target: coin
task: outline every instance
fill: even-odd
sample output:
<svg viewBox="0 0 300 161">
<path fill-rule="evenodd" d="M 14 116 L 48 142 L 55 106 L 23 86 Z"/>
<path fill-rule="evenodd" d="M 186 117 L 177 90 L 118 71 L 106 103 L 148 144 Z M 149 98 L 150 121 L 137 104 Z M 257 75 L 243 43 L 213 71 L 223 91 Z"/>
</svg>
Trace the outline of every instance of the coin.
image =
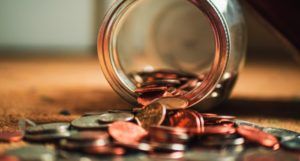
<svg viewBox="0 0 300 161">
<path fill-rule="evenodd" d="M 84 153 L 85 152 L 89 154 L 98 155 L 112 155 L 117 156 L 124 155 L 126 152 L 124 148 L 118 147 L 117 147 L 101 146 L 98 147 L 89 147 L 84 149 Z"/>
<path fill-rule="evenodd" d="M 166 113 L 166 109 L 165 105 L 162 104 L 157 102 L 155 102 L 143 107 L 143 109 L 137 113 L 135 118 L 139 125 L 143 127 L 143 128 L 148 130 L 150 127 L 151 126 L 157 126 L 162 124 L 165 118 Z"/>
<path fill-rule="evenodd" d="M 156 101 L 162 104 L 166 105 L 168 111 L 169 110 L 174 110 L 185 109 L 189 107 L 189 102 L 186 98 L 180 97 L 164 97 L 159 99 Z"/>
<path fill-rule="evenodd" d="M 201 136 L 200 143 L 205 146 L 236 146 L 241 145 L 245 143 L 245 139 L 242 137 L 238 135 L 228 135 L 224 134 L 226 135 L 207 135 Z"/>
<path fill-rule="evenodd" d="M 35 126 L 28 127 L 26 130 L 26 133 L 31 134 L 35 134 L 48 133 L 63 132 L 68 131 L 68 130 L 70 126 L 70 124 L 65 122 L 61 122 L 57 123 L 53 123 L 43 124 Z"/>
<path fill-rule="evenodd" d="M 76 133 L 75 133 L 69 136 L 71 137 L 68 137 L 68 140 L 79 141 L 88 141 L 101 140 L 105 140 L 103 141 L 108 142 L 109 140 L 109 136 L 107 132 L 101 131 L 81 131 Z"/>
<path fill-rule="evenodd" d="M 175 114 L 171 116 L 169 120 L 170 126 L 184 128 L 190 129 L 194 129 L 197 133 L 202 133 L 203 131 L 204 124 L 203 120 L 198 116 L 200 116 L 196 111 L 192 110 L 180 110 L 175 113 Z"/>
<path fill-rule="evenodd" d="M 30 141 L 53 141 L 69 137 L 72 134 L 69 132 L 62 132 L 60 133 L 53 133 L 37 134 L 27 134 L 23 137 L 27 140 Z"/>
<path fill-rule="evenodd" d="M 186 150 L 186 146 L 184 144 L 172 143 L 166 143 L 154 142 L 150 142 L 150 144 L 155 151 L 182 151 Z"/>
<path fill-rule="evenodd" d="M 182 143 L 187 143 L 190 138 L 188 133 L 188 129 L 184 128 L 173 127 L 161 126 L 151 126 L 149 132 L 149 137 L 150 141 L 154 142 L 167 143 L 179 143 L 184 144 Z"/>
<path fill-rule="evenodd" d="M 179 80 L 175 79 L 164 79 L 160 80 L 156 80 L 148 82 L 144 82 L 140 85 L 142 88 L 145 87 L 149 87 L 153 86 L 155 87 L 159 86 L 158 87 L 160 86 L 167 87 L 180 85 L 182 83 Z"/>
<path fill-rule="evenodd" d="M 99 120 L 100 115 L 90 115 L 92 116 L 87 116 L 81 117 L 72 121 L 71 124 L 73 127 L 81 129 L 100 129 L 107 128 L 109 124 L 104 123 L 100 123 Z"/>
<path fill-rule="evenodd" d="M 281 145 L 285 148 L 293 150 L 300 151 L 300 136 L 294 138 L 293 139 L 281 141 Z"/>
<path fill-rule="evenodd" d="M 263 127 L 251 122 L 246 121 L 237 119 L 233 121 L 235 122 L 235 124 L 239 126 L 244 126 L 242 125 L 247 126 L 248 126 L 256 128 L 262 130 L 263 128 Z"/>
<path fill-rule="evenodd" d="M 265 132 L 273 135 L 280 139 L 281 141 L 285 140 L 289 140 L 298 136 L 299 135 L 300 135 L 299 133 L 292 131 L 284 129 L 278 128 L 268 127 L 264 127 L 266 128 L 263 128 L 264 133 Z"/>
<path fill-rule="evenodd" d="M 146 142 L 130 143 L 131 144 L 125 143 L 115 142 L 116 145 L 118 145 L 131 149 L 141 151 L 148 152 L 153 150 L 153 148 L 150 144 Z"/>
<path fill-rule="evenodd" d="M 110 124 L 108 130 L 110 135 L 117 141 L 121 143 L 127 144 L 136 143 L 138 142 L 144 137 L 148 134 L 146 130 L 139 126 L 135 124 L 130 122 L 125 122 L 120 121 Z"/>
<path fill-rule="evenodd" d="M 13 156 L 5 155 L 1 156 L 0 157 L 0 161 L 20 161 L 17 157 Z"/>
<path fill-rule="evenodd" d="M 5 153 L 7 155 L 14 156 L 18 158 L 23 161 L 55 161 L 56 159 L 56 154 L 53 148 L 48 146 L 36 145 L 29 145 L 31 146 L 27 146 L 15 149 L 9 150 Z"/>
<path fill-rule="evenodd" d="M 7 142 L 16 142 L 21 141 L 24 135 L 23 134 L 21 131 L 3 131 L 1 132 L 0 133 L 0 141 Z"/>
<path fill-rule="evenodd" d="M 158 87 L 148 87 L 144 88 L 146 87 L 142 88 L 137 88 L 135 91 L 135 93 L 144 94 L 142 93 L 154 92 L 165 91 L 169 88 L 168 87 L 162 86 Z"/>
<path fill-rule="evenodd" d="M 155 91 L 157 92 L 152 92 L 144 93 L 139 96 L 138 95 L 137 102 L 140 104 L 144 106 L 145 106 L 151 103 L 155 100 L 164 96 L 166 92 L 164 91 Z"/>
<path fill-rule="evenodd" d="M 236 128 L 229 126 L 224 126 L 220 125 L 222 126 L 206 126 L 204 132 L 206 134 L 224 134 L 222 135 L 230 134 L 234 134 L 236 132 Z"/>
<path fill-rule="evenodd" d="M 111 113 L 106 113 L 99 115 L 99 121 L 106 123 L 109 123 L 117 121 L 130 121 L 134 119 L 134 115 L 130 113 L 126 112 L 109 112 Z"/>
<path fill-rule="evenodd" d="M 245 138 L 250 141 L 258 143 L 263 146 L 273 148 L 274 150 L 279 148 L 279 143 L 277 139 L 272 135 L 264 132 L 258 129 L 253 127 L 247 126 L 242 125 L 237 127 L 237 132 Z"/>
</svg>

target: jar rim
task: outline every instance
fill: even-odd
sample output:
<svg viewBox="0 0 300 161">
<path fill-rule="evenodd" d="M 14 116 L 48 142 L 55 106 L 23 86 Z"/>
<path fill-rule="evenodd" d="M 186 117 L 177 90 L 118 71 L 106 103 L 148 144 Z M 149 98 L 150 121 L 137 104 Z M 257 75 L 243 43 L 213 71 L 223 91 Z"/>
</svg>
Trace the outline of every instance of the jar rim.
<svg viewBox="0 0 300 161">
<path fill-rule="evenodd" d="M 113 36 L 115 28 L 118 23 L 118 19 L 122 17 L 128 8 L 140 0 L 116 0 L 113 4 L 107 13 L 104 19 L 100 28 L 99 33 L 97 45 L 98 49 L 98 53 L 102 70 L 106 78 L 111 86 L 120 96 L 126 100 L 131 103 L 136 103 L 136 98 L 137 96 L 134 91 L 135 86 L 129 82 L 127 77 L 124 73 L 120 72 L 121 66 L 119 60 L 114 57 L 117 55 L 114 43 L 116 43 Z M 213 31 L 214 35 L 215 47 L 215 57 L 212 65 L 210 70 L 204 79 L 200 86 L 190 91 L 183 96 L 189 100 L 189 106 L 192 106 L 200 102 L 208 96 L 211 95 L 210 94 L 221 79 L 226 69 L 229 57 L 230 49 L 230 38 L 227 25 L 225 20 L 220 10 L 214 1 L 208 0 L 203 1 L 197 0 L 185 0 L 194 5 L 207 16 L 211 24 Z"/>
</svg>

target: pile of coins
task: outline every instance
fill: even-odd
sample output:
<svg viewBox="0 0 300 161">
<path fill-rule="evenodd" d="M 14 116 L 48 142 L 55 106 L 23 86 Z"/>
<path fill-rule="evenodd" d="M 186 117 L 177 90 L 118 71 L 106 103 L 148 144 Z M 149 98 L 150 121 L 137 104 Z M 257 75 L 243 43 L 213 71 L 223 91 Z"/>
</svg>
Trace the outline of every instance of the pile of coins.
<svg viewBox="0 0 300 161">
<path fill-rule="evenodd" d="M 237 150 L 239 154 L 243 154 L 243 151 L 250 148 L 256 148 L 261 147 L 270 151 L 277 150 L 281 147 L 286 150 L 300 152 L 300 134 L 289 130 L 259 126 L 250 122 L 239 120 L 234 116 L 224 116 L 211 113 L 201 113 L 192 109 L 187 109 L 189 101 L 180 96 L 200 85 L 203 77 L 185 73 L 178 73 L 171 71 L 161 70 L 163 71 L 147 72 L 132 74 L 132 79 L 136 82 L 138 87 L 135 92 L 139 95 L 137 101 L 143 106 L 129 111 L 123 110 L 113 110 L 87 113 L 80 117 L 70 122 L 62 122 L 43 124 L 37 125 L 29 120 L 21 122 L 22 126 L 18 132 L 4 133 L 0 133 L 0 140 L 9 141 L 20 141 L 22 138 L 29 143 L 49 143 L 56 146 L 52 149 L 46 146 L 42 146 L 36 145 L 7 151 L 0 159 L 6 161 L 29 160 L 43 160 L 47 161 L 62 160 L 75 160 L 73 156 L 80 156 L 84 155 L 95 156 L 99 159 L 109 156 L 127 156 L 130 154 L 144 154 L 149 157 L 153 157 L 162 156 L 168 159 L 176 159 L 186 157 L 187 153 L 196 149 L 208 150 L 233 149 Z M 30 151 L 37 151 L 37 153 L 33 153 L 26 155 Z M 31 125 L 28 127 L 24 126 L 26 123 Z M 137 158 L 132 158 L 132 160 L 137 160 Z"/>
</svg>

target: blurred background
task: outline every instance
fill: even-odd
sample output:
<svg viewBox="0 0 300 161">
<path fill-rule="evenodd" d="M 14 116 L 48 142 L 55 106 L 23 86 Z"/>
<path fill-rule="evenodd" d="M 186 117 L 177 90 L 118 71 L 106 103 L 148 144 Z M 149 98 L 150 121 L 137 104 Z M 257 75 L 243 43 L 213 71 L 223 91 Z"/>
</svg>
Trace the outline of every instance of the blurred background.
<svg viewBox="0 0 300 161">
<path fill-rule="evenodd" d="M 31 54 L 40 55 L 79 54 L 92 54 L 96 55 L 96 41 L 98 29 L 105 12 L 112 2 L 112 0 L 47 0 L 43 1 L 37 0 L 28 0 L 24 1 L 14 0 L 0 0 L 0 52 L 1 56 L 10 56 L 20 54 L 24 56 Z M 260 56 L 264 54 L 264 57 L 278 55 L 282 55 L 283 57 L 292 58 L 292 50 L 287 47 L 275 34 L 271 32 L 267 26 L 258 19 L 248 7 L 244 7 L 246 17 L 249 36 L 248 51 L 248 57 L 256 55 Z"/>
</svg>

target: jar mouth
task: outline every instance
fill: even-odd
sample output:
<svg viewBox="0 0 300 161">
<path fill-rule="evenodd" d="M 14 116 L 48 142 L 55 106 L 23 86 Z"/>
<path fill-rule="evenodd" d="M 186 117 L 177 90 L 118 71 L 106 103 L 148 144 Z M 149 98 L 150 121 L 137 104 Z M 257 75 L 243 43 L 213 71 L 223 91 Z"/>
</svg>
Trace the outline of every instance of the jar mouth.
<svg viewBox="0 0 300 161">
<path fill-rule="evenodd" d="M 98 43 L 98 53 L 101 64 L 101 67 L 104 74 L 109 83 L 116 92 L 128 101 L 132 103 L 136 103 L 137 94 L 135 94 L 136 85 L 132 82 L 126 73 L 125 73 L 119 58 L 118 59 L 117 42 L 117 32 L 120 28 L 119 22 L 126 12 L 130 11 L 131 7 L 135 5 L 140 1 L 136 0 L 122 0 L 120 1 L 116 1 L 109 10 L 103 22 L 99 32 Z M 218 9 L 218 2 L 185 0 L 195 6 L 207 16 L 211 25 L 214 37 L 215 49 L 213 61 L 209 71 L 201 83 L 201 85 L 193 89 L 181 96 L 189 100 L 189 106 L 193 106 L 201 101 L 211 94 L 215 87 L 221 79 L 226 69 L 229 56 L 230 47 L 229 40 L 229 32 L 219 7 Z"/>
</svg>

